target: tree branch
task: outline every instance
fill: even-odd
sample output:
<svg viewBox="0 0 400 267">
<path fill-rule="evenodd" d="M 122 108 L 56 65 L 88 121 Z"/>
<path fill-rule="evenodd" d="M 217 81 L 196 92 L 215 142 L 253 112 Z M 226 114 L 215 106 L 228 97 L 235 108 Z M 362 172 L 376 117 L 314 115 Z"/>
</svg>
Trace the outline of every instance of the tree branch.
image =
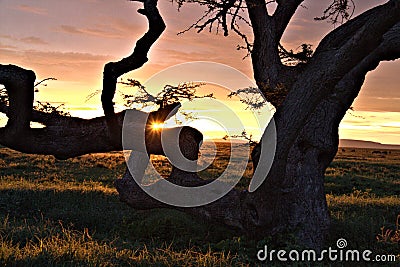
<svg viewBox="0 0 400 267">
<path fill-rule="evenodd" d="M 340 103 L 345 111 L 350 107 L 355 98 L 358 94 L 365 79 L 366 74 L 370 71 L 374 70 L 379 64 L 382 61 L 388 61 L 400 58 L 400 22 L 392 27 L 388 32 L 383 35 L 383 40 L 379 46 L 367 56 L 350 71 L 338 82 L 332 95 L 331 99 Z"/>
<path fill-rule="evenodd" d="M 66 159 L 90 153 L 97 153 L 123 150 L 121 139 L 125 111 L 115 114 L 117 124 L 116 128 L 118 131 L 120 138 L 118 142 L 111 142 L 111 137 L 107 125 L 106 116 L 90 119 L 84 119 L 73 117 L 67 117 L 35 111 L 33 113 L 33 120 L 39 122 L 48 124 L 44 128 L 30 129 L 25 129 L 17 135 L 6 127 L 0 129 L 0 144 L 24 153 L 52 155 L 60 159 Z M 161 143 L 161 131 L 154 132 L 146 131 L 145 137 L 146 151 L 150 154 L 164 155 Z M 148 117 L 148 122 L 155 120 L 156 117 L 158 122 L 166 117 L 164 112 L 153 112 L 149 114 L 139 111 L 135 111 L 140 116 Z M 198 131 L 190 127 L 179 127 L 197 136 L 198 143 L 201 135 Z M 0 111 L 7 114 L 9 109 L 8 107 L 1 106 Z M 124 149 L 133 149 L 133 147 L 124 147 Z M 162 131 L 169 131 L 169 129 L 165 129 Z M 138 125 L 138 128 L 144 129 Z"/>
<path fill-rule="evenodd" d="M 244 229 L 245 214 L 248 210 L 239 208 L 243 203 L 244 198 L 247 194 L 247 191 L 240 191 L 233 189 L 228 194 L 214 202 L 203 206 L 192 208 L 184 208 L 168 205 L 157 200 L 149 196 L 142 188 L 138 186 L 137 181 L 132 178 L 131 172 L 128 169 L 123 177 L 124 178 L 115 180 L 115 185 L 119 193 L 121 201 L 125 202 L 130 206 L 136 209 L 141 210 L 160 208 L 173 208 L 188 213 L 204 220 L 210 220 L 234 227 L 238 229 Z M 171 174 L 166 180 L 177 185 L 188 187 L 203 186 L 211 182 L 211 181 L 202 180 L 196 173 L 191 173 L 185 172 L 173 166 Z M 185 157 L 192 160 L 197 160 L 198 154 L 198 143 L 194 143 L 195 137 L 191 137 L 190 133 L 182 134 L 179 140 L 179 146 L 186 152 Z M 142 186 L 148 189 L 155 189 L 162 190 L 165 181 L 158 181 L 150 185 Z"/>
<path fill-rule="evenodd" d="M 296 143 L 302 145 L 302 149 L 313 147 L 319 150 L 318 160 L 326 167 L 330 164 L 336 152 L 338 144 L 338 134 L 337 130 L 342 119 L 359 93 L 368 72 L 375 69 L 381 61 L 392 60 L 400 57 L 400 23 L 396 23 L 387 33 L 383 35 L 383 40 L 381 44 L 350 71 L 339 81 L 332 92 L 324 97 L 315 109 L 298 135 Z M 285 184 L 285 181 L 281 179 L 275 179 L 275 184 Z M 292 147 L 290 155 L 295 158 L 292 151 L 298 149 Z"/>
<path fill-rule="evenodd" d="M 398 0 L 392 0 L 387 3 L 373 8 L 348 21 L 332 31 L 323 38 L 319 44 L 315 52 L 315 56 L 325 51 L 335 50 L 338 49 L 345 43 L 349 40 L 349 37 L 355 35 L 356 32 L 360 30 L 361 27 L 370 22 L 370 20 L 378 16 L 382 16 L 381 13 L 385 14 L 390 7 L 396 9 L 396 5 L 398 5 Z"/>
<path fill-rule="evenodd" d="M 88 120 L 73 117 L 69 117 L 37 111 L 27 110 L 29 106 L 22 109 L 15 108 L 26 102 L 33 103 L 33 96 L 35 72 L 11 65 L 0 65 L 0 84 L 4 84 L 8 94 L 14 96 L 13 100 L 10 99 L 10 107 L 0 103 L 0 112 L 6 113 L 10 120 L 17 118 L 29 118 L 27 122 L 23 121 L 24 127 L 20 126 L 21 121 L 17 120 L 14 124 L 7 123 L 6 127 L 0 129 L 0 144 L 25 153 L 53 155 L 60 159 L 64 159 L 89 153 L 106 152 L 118 150 L 122 150 L 122 132 L 124 121 L 125 111 L 115 115 L 115 131 L 118 137 L 117 142 L 111 142 L 112 136 L 108 130 L 106 117 L 100 117 Z M 151 131 L 151 122 L 156 121 L 161 123 L 166 120 L 171 111 L 177 108 L 180 104 L 174 103 L 149 114 L 135 110 L 131 110 L 138 119 L 136 124 L 131 128 L 124 128 L 132 131 L 132 136 L 143 136 L 146 150 L 149 154 L 164 154 L 161 142 L 161 131 Z M 198 151 L 198 145 L 202 139 L 201 133 L 190 127 L 180 127 L 182 132 L 193 137 Z M 30 119 L 44 124 L 47 127 L 34 129 L 29 128 Z M 142 149 L 135 147 L 124 147 L 124 149 Z M 172 131 L 167 128 L 162 131 Z"/>
<path fill-rule="evenodd" d="M 281 108 L 277 110 L 275 117 L 277 124 L 277 131 L 282 134 L 278 138 L 277 154 L 280 148 L 287 149 L 294 141 L 299 132 L 306 122 L 310 115 L 323 98 L 332 93 L 336 85 L 342 78 L 381 44 L 383 36 L 400 20 L 400 2 L 397 0 L 375 8 L 368 12 L 368 18 L 363 15 L 348 22 L 352 25 L 359 25 L 357 32 L 350 26 L 339 27 L 335 32 L 335 36 L 342 40 L 340 47 L 331 48 L 327 50 L 319 48 L 302 73 L 302 78 L 296 81 L 284 102 Z M 321 44 L 326 47 L 331 47 L 325 42 L 332 37 L 326 37 Z M 344 33 L 339 32 L 342 28 Z M 297 111 L 302 109 L 302 113 Z"/>
<path fill-rule="evenodd" d="M 7 91 L 10 106 L 8 115 L 9 119 L 6 126 L 8 131 L 12 131 L 15 133 L 22 131 L 29 128 L 31 117 L 31 113 L 33 106 L 34 82 L 36 78 L 35 73 L 13 65 L 0 65 L 0 84 L 4 85 Z"/>
<path fill-rule="evenodd" d="M 144 9 L 139 9 L 138 12 L 146 17 L 148 20 L 149 27 L 147 32 L 137 41 L 133 53 L 129 56 L 117 62 L 110 62 L 105 65 L 103 76 L 103 87 L 101 99 L 104 112 L 108 120 L 107 121 L 111 131 L 116 121 L 112 119 L 113 114 L 114 114 L 113 99 L 116 89 L 117 78 L 128 72 L 139 68 L 148 61 L 147 54 L 152 46 L 157 40 L 165 29 L 166 27 L 164 22 L 157 8 L 157 0 L 144 0 Z"/>
<path fill-rule="evenodd" d="M 286 70 L 280 60 L 278 47 L 279 39 L 276 38 L 276 26 L 272 17 L 268 15 L 268 12 L 266 6 L 265 1 L 261 0 L 246 0 L 246 4 L 248 8 L 248 12 L 252 27 L 254 38 L 254 42 L 251 56 L 253 68 L 254 77 L 260 90 L 266 95 L 268 101 L 269 101 L 276 106 L 280 104 L 268 95 L 272 92 L 273 93 L 281 82 L 281 74 Z"/>
<path fill-rule="evenodd" d="M 275 32 L 277 40 L 280 41 L 281 38 L 285 30 L 288 25 L 290 20 L 293 16 L 298 8 L 304 0 L 280 0 L 279 2 L 278 0 L 278 5 L 274 14 L 273 13 L 273 17 L 275 28 Z"/>
<path fill-rule="evenodd" d="M 80 118 L 76 117 L 64 116 L 54 113 L 48 113 L 40 111 L 35 110 L 31 110 L 31 121 L 40 123 L 49 126 L 56 126 L 68 124 L 68 122 L 76 122 L 78 123 L 87 120 Z M 10 107 L 3 103 L 0 103 L 0 112 L 6 114 L 8 117 L 10 113 Z"/>
</svg>

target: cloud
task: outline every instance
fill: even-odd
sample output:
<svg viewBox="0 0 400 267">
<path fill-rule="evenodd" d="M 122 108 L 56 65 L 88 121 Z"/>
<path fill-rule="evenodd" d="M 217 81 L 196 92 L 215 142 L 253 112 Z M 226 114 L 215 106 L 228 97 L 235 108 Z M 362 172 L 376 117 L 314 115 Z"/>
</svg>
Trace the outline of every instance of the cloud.
<svg viewBox="0 0 400 267">
<path fill-rule="evenodd" d="M 0 43 L 0 50 L 5 49 L 16 49 L 17 47 L 11 45 L 7 45 L 3 44 Z"/>
<path fill-rule="evenodd" d="M 82 34 L 85 33 L 81 30 L 75 27 L 67 25 L 61 25 L 60 27 L 60 31 L 67 33 L 74 34 Z"/>
<path fill-rule="evenodd" d="M 114 30 L 119 31 L 124 34 L 127 35 L 132 35 L 132 32 L 139 30 L 140 31 L 144 31 L 145 29 L 145 24 L 141 24 L 133 23 L 132 22 L 125 19 L 119 18 L 110 18 L 109 20 L 110 22 L 111 23 L 107 24 L 112 26 Z M 100 26 L 105 27 L 106 25 L 102 25 Z"/>
<path fill-rule="evenodd" d="M 40 38 L 31 36 L 30 37 L 26 37 L 18 40 L 24 43 L 31 44 L 43 45 L 47 45 L 48 43 Z"/>
<path fill-rule="evenodd" d="M 134 33 L 137 33 L 139 28 L 143 28 L 143 26 L 139 26 L 120 18 L 115 19 L 109 18 L 104 18 L 103 21 L 107 21 L 107 23 L 99 23 L 91 27 L 78 27 L 70 25 L 62 25 L 55 31 L 71 34 L 78 34 L 89 35 L 102 38 L 111 38 L 124 39 L 128 36 L 137 35 Z M 139 33 L 143 30 L 139 29 Z"/>
<path fill-rule="evenodd" d="M 46 9 L 22 4 L 23 5 L 19 5 L 13 8 L 14 9 L 24 12 L 39 15 L 47 15 L 48 13 Z"/>
<path fill-rule="evenodd" d="M 14 42 L 19 42 L 27 44 L 44 45 L 48 45 L 48 42 L 47 42 L 42 39 L 38 37 L 31 36 L 20 38 L 15 37 L 10 35 L 0 35 L 0 38 L 10 40 Z M 14 46 L 10 46 L 10 47 L 15 48 Z"/>
<path fill-rule="evenodd" d="M 51 82 L 48 87 L 42 89 L 36 97 L 40 101 L 47 101 L 69 103 L 84 105 L 85 100 L 88 95 L 101 88 L 102 76 L 104 65 L 111 60 L 111 56 L 86 53 L 60 52 L 56 51 L 20 50 L 22 49 L 6 49 L 0 48 L 0 64 L 14 64 L 26 69 L 29 69 L 34 71 L 38 80 L 50 77 L 55 77 L 58 81 Z M 94 101 L 100 101 L 100 96 L 96 96 Z"/>
<path fill-rule="evenodd" d="M 73 26 L 67 25 L 61 25 L 59 29 L 60 33 L 61 32 L 72 34 L 79 34 L 90 35 L 103 38 L 122 38 L 124 37 L 121 33 L 107 30 L 92 28 L 78 28 Z"/>
<path fill-rule="evenodd" d="M 399 101 L 399 97 L 371 97 L 363 95 L 362 97 L 357 98 L 353 104 L 354 107 L 356 111 L 375 111 L 382 112 L 387 111 L 396 112 L 400 112 L 400 107 L 398 103 Z M 380 94 L 385 95 L 383 94 L 389 95 L 390 91 L 389 88 L 385 88 L 385 90 L 380 90 L 382 91 L 377 90 Z M 372 89 L 366 88 L 361 89 L 363 90 L 367 89 L 371 90 Z"/>
<path fill-rule="evenodd" d="M 97 55 L 86 53 L 63 52 L 51 51 L 48 52 L 35 50 L 26 50 L 22 51 L 18 49 L 8 49 L 0 48 L 1 60 L 2 63 L 18 65 L 22 67 L 34 70 L 38 77 L 55 77 L 60 81 L 70 81 L 87 83 L 100 81 L 102 76 L 102 71 L 105 63 L 109 61 L 111 57 L 104 55 Z"/>
</svg>

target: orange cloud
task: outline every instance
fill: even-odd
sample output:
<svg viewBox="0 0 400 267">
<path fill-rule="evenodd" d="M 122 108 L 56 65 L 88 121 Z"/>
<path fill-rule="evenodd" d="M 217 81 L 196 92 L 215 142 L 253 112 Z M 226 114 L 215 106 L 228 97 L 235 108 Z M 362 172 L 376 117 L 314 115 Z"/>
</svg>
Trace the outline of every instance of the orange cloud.
<svg viewBox="0 0 400 267">
<path fill-rule="evenodd" d="M 60 33 L 61 32 L 72 34 L 79 34 L 90 35 L 103 38 L 123 38 L 124 36 L 118 33 L 116 33 L 112 31 L 108 31 L 100 29 L 88 28 L 77 28 L 73 26 L 67 25 L 61 25 L 59 29 Z"/>
<path fill-rule="evenodd" d="M 93 36 L 103 38 L 113 38 L 124 39 L 132 35 L 136 35 L 139 33 L 131 33 L 140 28 L 141 31 L 143 27 L 127 21 L 125 19 L 117 18 L 102 18 L 107 23 L 98 23 L 90 28 L 86 27 L 77 27 L 70 25 L 62 25 L 55 30 L 55 31 L 70 34 L 81 34 L 87 36 Z"/>
<path fill-rule="evenodd" d="M 31 36 L 29 37 L 25 37 L 18 40 L 24 43 L 32 44 L 43 45 L 47 45 L 48 43 L 40 38 Z"/>
<path fill-rule="evenodd" d="M 49 77 L 55 77 L 62 81 L 69 81 L 91 83 L 95 82 L 96 83 L 101 79 L 103 66 L 110 60 L 110 56 L 99 55 L 95 55 L 87 53 L 63 52 L 49 51 L 25 50 L 25 51 L 1 48 L 0 49 L 0 54 L 2 55 L 1 62 L 18 65 L 25 68 L 34 70 L 38 77 L 44 78 Z"/>
<path fill-rule="evenodd" d="M 21 4 L 23 5 L 19 5 L 14 8 L 15 9 L 23 12 L 30 13 L 38 15 L 47 15 L 47 10 L 43 8 L 35 7 L 27 5 Z"/>
<path fill-rule="evenodd" d="M 43 45 L 47 45 L 48 43 L 42 39 L 38 37 L 31 36 L 20 38 L 14 37 L 10 35 L 0 35 L 0 39 L 6 39 L 10 40 L 14 42 L 19 42 L 29 44 Z M 11 48 L 10 46 L 9 48 Z"/>
</svg>

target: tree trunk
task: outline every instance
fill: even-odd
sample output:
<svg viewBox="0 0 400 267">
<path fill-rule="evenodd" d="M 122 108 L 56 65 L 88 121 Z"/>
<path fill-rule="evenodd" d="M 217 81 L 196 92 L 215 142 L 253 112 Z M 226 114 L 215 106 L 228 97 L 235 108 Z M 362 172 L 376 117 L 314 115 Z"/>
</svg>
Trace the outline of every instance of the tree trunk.
<svg viewBox="0 0 400 267">
<path fill-rule="evenodd" d="M 276 160 L 262 189 L 255 192 L 248 202 L 256 215 L 250 223 L 256 227 L 255 232 L 250 226 L 249 230 L 257 234 L 271 235 L 278 233 L 294 233 L 297 238 L 301 240 L 301 244 L 313 248 L 322 248 L 330 223 L 330 218 L 324 190 L 324 172 L 336 154 L 338 145 L 338 125 L 346 110 L 339 107 L 339 113 L 326 112 L 332 109 L 335 103 L 323 102 L 313 114 L 296 139 L 289 151 L 285 164 L 281 164 L 281 155 L 276 155 Z M 261 147 L 256 147 L 253 152 L 254 160 L 258 162 L 257 151 Z"/>
<path fill-rule="evenodd" d="M 287 82 L 289 90 L 282 105 L 278 107 L 274 117 L 277 129 L 277 147 L 273 165 L 265 183 L 255 192 L 247 195 L 244 208 L 253 212 L 243 221 L 248 232 L 254 235 L 269 235 L 287 231 L 294 233 L 301 244 L 313 248 L 321 248 L 329 227 L 330 220 L 324 190 L 324 173 L 337 152 L 338 142 L 338 128 L 340 122 L 358 94 L 367 72 L 376 68 L 380 61 L 399 58 L 399 16 L 400 6 L 398 1 L 391 1 L 386 4 L 372 9 L 357 17 L 327 35 L 321 42 L 309 63 L 296 67 L 294 78 Z M 252 153 L 255 165 L 264 163 L 260 155 L 260 145 Z M 283 72 L 276 75 L 275 80 L 285 79 L 287 73 Z M 276 89 L 271 88 L 272 95 Z"/>
</svg>

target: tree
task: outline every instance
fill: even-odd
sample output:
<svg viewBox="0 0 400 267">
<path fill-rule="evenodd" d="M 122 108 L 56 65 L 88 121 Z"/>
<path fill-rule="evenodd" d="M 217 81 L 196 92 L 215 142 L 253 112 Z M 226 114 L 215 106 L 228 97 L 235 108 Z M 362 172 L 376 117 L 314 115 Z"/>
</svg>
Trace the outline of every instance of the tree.
<svg viewBox="0 0 400 267">
<path fill-rule="evenodd" d="M 219 1 L 177 0 L 179 6 L 188 3 L 196 3 L 207 7 L 205 16 L 192 26 L 200 30 L 217 25 L 221 27 L 226 36 L 232 31 L 240 35 L 246 43 L 244 47 L 250 51 L 256 83 L 266 97 L 277 109 L 274 117 L 277 133 L 277 147 L 273 164 L 266 180 L 255 192 L 233 190 L 217 201 L 201 207 L 180 209 L 186 212 L 234 227 L 251 236 L 256 237 L 276 234 L 287 230 L 294 231 L 299 241 L 304 245 L 315 248 L 321 248 L 330 222 L 323 184 L 325 171 L 337 152 L 339 123 L 359 92 L 367 72 L 376 68 L 381 61 L 398 59 L 400 55 L 400 0 L 390 0 L 386 3 L 375 7 L 347 21 L 351 16 L 351 0 L 333 0 L 320 19 L 329 19 L 336 23 L 346 21 L 326 35 L 312 54 L 308 45 L 303 46 L 303 53 L 298 54 L 299 64 L 285 65 L 282 61 L 282 52 L 289 58 L 296 58 L 296 53 L 286 51 L 280 44 L 280 40 L 297 8 L 302 4 L 303 0 L 279 0 L 267 2 L 263 0 L 223 0 Z M 91 152 L 101 152 L 121 149 L 121 127 L 124 113 L 114 114 L 113 98 L 118 77 L 127 72 L 141 67 L 147 60 L 148 51 L 164 30 L 165 24 L 159 13 L 156 0 L 143 0 L 144 8 L 137 11 L 148 18 L 149 30 L 137 43 L 133 53 L 120 61 L 107 63 L 104 68 L 102 100 L 105 117 L 89 120 L 60 116 L 54 117 L 32 110 L 34 73 L 15 66 L 0 66 L 0 83 L 5 84 L 9 97 L 9 106 L 2 104 L 1 111 L 7 113 L 9 120 L 7 126 L 0 131 L 0 144 L 28 153 L 52 154 L 63 159 Z M 137 209 L 148 209 L 168 206 L 147 196 L 132 180 L 128 171 L 123 178 L 116 181 L 116 186 L 122 200 Z M 181 138 L 182 150 L 187 158 L 196 159 L 201 135 L 192 129 L 186 127 Z M 175 168 L 168 179 L 178 184 L 194 186 L 205 183 L 194 173 L 188 173 Z M 162 153 L 157 141 L 159 137 L 146 133 L 150 153 Z M 253 42 L 238 29 L 238 20 L 251 25 Z M 259 144 L 253 149 L 252 158 L 255 166 L 263 163 L 260 159 L 261 148 Z M 40 121 L 48 127 L 42 129 L 29 129 L 30 120 Z M 265 8 L 269 2 L 276 2 L 276 10 L 271 13 Z"/>
</svg>

